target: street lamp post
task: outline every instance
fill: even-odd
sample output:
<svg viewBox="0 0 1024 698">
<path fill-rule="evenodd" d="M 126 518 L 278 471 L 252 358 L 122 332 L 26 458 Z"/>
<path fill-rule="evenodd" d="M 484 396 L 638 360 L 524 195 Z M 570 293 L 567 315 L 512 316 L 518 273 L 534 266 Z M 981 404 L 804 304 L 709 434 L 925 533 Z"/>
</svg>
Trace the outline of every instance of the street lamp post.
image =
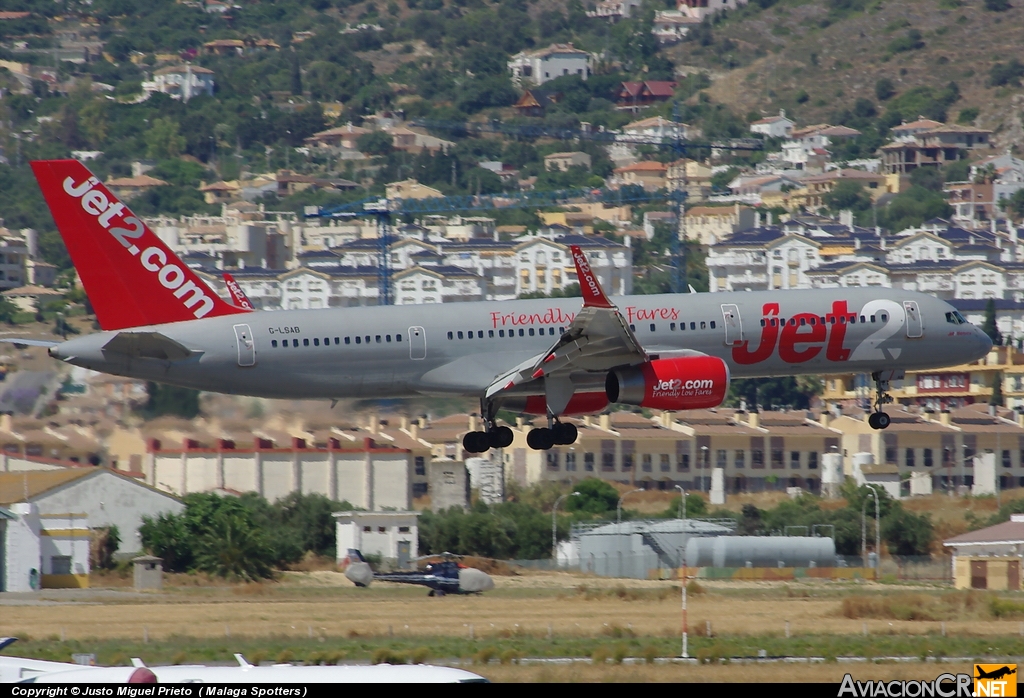
<svg viewBox="0 0 1024 698">
<path fill-rule="evenodd" d="M 685 491 L 681 485 L 676 485 L 673 487 L 679 491 L 681 496 L 680 511 L 680 518 L 684 520 L 686 519 L 686 496 Z"/>
<path fill-rule="evenodd" d="M 627 492 L 620 496 L 617 505 L 617 523 L 621 523 L 621 504 L 624 498 L 630 494 L 637 492 L 644 491 L 641 489 L 634 489 Z"/>
<path fill-rule="evenodd" d="M 709 467 L 709 446 L 701 446 L 702 456 L 702 469 L 705 474 Z M 704 491 L 704 484 L 703 479 L 706 475 L 701 475 L 701 481 L 699 490 L 702 492 Z"/>
<path fill-rule="evenodd" d="M 557 540 L 556 535 L 557 531 L 556 526 L 556 514 L 559 504 L 568 497 L 581 495 L 576 491 L 573 492 L 561 495 L 555 501 L 552 511 L 552 560 L 556 567 L 557 565 L 557 559 L 556 550 Z"/>
<path fill-rule="evenodd" d="M 869 492 L 874 496 L 875 510 L 875 530 L 876 578 L 878 565 L 880 561 L 880 554 L 879 550 L 880 542 L 879 505 L 877 490 L 873 487 L 869 485 Z M 866 506 L 869 501 L 865 498 L 862 508 L 862 561 L 865 565 L 867 561 L 866 536 Z"/>
</svg>

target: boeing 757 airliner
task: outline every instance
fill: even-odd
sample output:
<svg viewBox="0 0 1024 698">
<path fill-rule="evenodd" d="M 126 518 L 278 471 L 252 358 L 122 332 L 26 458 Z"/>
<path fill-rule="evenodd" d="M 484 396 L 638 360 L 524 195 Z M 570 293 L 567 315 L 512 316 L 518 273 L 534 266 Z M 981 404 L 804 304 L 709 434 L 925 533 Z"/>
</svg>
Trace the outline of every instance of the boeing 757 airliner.
<svg viewBox="0 0 1024 698">
<path fill-rule="evenodd" d="M 877 389 L 870 426 L 883 430 L 890 422 L 882 406 L 890 401 L 889 384 L 907 371 L 937 368 L 977 360 L 989 351 L 992 341 L 946 302 L 923 293 L 883 287 L 607 297 L 580 247 L 570 247 L 583 299 L 550 299 L 432 305 L 253 311 L 239 288 L 232 289 L 233 304 L 221 299 L 87 169 L 76 160 L 33 161 L 33 169 L 103 331 L 62 342 L 41 342 L 55 359 L 94 370 L 216 392 L 273 398 L 396 398 L 427 395 L 478 397 L 485 430 L 466 434 L 465 450 L 477 453 L 511 444 L 512 430 L 494 423 L 498 408 L 548 416 L 548 427 L 531 430 L 527 443 L 536 450 L 576 441 L 576 428 L 561 416 L 600 412 L 613 402 L 667 410 L 709 408 L 724 401 L 731 378 L 847 373 L 870 373 Z"/>
</svg>

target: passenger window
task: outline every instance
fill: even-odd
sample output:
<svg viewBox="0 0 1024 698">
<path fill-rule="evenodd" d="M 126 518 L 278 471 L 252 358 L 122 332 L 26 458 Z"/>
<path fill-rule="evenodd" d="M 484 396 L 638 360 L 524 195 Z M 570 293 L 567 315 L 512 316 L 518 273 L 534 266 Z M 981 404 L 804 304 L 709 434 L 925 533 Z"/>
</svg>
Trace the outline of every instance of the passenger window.
<svg viewBox="0 0 1024 698">
<path fill-rule="evenodd" d="M 303 341 L 303 346 L 309 347 L 309 340 L 308 338 L 304 338 Z"/>
<path fill-rule="evenodd" d="M 324 347 L 325 346 L 329 346 L 330 344 L 330 339 L 329 337 L 325 337 L 323 340 Z"/>
<path fill-rule="evenodd" d="M 820 323 L 823 325 L 827 324 L 826 321 L 826 319 L 823 315 L 820 319 Z"/>
<path fill-rule="evenodd" d="M 365 343 L 369 344 L 370 342 L 370 336 L 365 336 L 364 339 L 365 339 Z"/>
<path fill-rule="evenodd" d="M 524 329 L 519 329 L 518 333 L 519 335 L 519 337 L 524 337 L 525 335 Z M 532 330 L 531 333 L 532 335 Z"/>
<path fill-rule="evenodd" d="M 336 345 L 340 345 L 340 337 L 335 337 L 334 340 L 334 344 Z"/>
<path fill-rule="evenodd" d="M 851 324 L 855 324 L 856 322 L 856 317 L 855 315 L 851 315 L 849 318 L 850 325 Z"/>
<path fill-rule="evenodd" d="M 710 327 L 711 329 L 715 329 L 716 327 L 716 321 L 710 321 Z"/>
<path fill-rule="evenodd" d="M 564 327 L 560 327 L 559 326 L 558 331 L 560 335 L 565 333 L 565 329 Z"/>
<path fill-rule="evenodd" d="M 696 328 L 696 323 L 694 322 L 690 322 L 690 328 L 691 330 L 695 330 Z"/>
<path fill-rule="evenodd" d="M 292 341 L 292 345 L 295 349 L 296 348 L 299 346 L 299 342 L 298 339 L 293 339 Z"/>
<path fill-rule="evenodd" d="M 357 344 L 361 344 L 361 338 L 360 336 L 356 336 L 355 339 L 355 343 Z"/>
<path fill-rule="evenodd" d="M 656 327 L 654 323 L 650 324 L 650 330 L 651 332 L 655 332 L 655 329 Z"/>
<path fill-rule="evenodd" d="M 879 313 L 880 320 L 883 322 L 887 322 L 888 318 L 888 317 L 886 313 L 881 313 L 880 315 Z"/>
<path fill-rule="evenodd" d="M 479 338 L 483 338 L 484 336 L 484 332 L 482 331 L 478 331 L 477 333 L 477 337 Z"/>
<path fill-rule="evenodd" d="M 386 335 L 385 338 L 386 342 L 390 343 L 392 341 L 392 337 L 389 333 L 389 335 Z"/>
<path fill-rule="evenodd" d="M 834 316 L 830 316 L 832 317 L 829 317 L 830 324 L 836 324 L 836 317 Z"/>
<path fill-rule="evenodd" d="M 351 343 L 350 338 L 351 337 L 345 337 L 345 339 L 344 340 L 346 345 L 348 345 Z"/>
<path fill-rule="evenodd" d="M 464 335 L 462 331 L 458 331 L 457 334 L 457 335 L 459 339 L 463 339 L 464 337 Z"/>
<path fill-rule="evenodd" d="M 313 341 L 315 346 L 320 346 L 320 342 L 319 338 L 314 338 L 314 340 Z"/>
<path fill-rule="evenodd" d="M 447 334 L 448 339 L 451 340 L 455 337 L 453 337 L 453 332 L 451 331 L 450 330 Z"/>
<path fill-rule="evenodd" d="M 634 324 L 630 324 L 630 326 L 629 326 L 631 331 L 635 331 L 635 326 Z"/>
<path fill-rule="evenodd" d="M 846 316 L 841 316 L 839 319 L 840 324 L 846 324 Z"/>
<path fill-rule="evenodd" d="M 488 338 L 494 338 L 495 334 L 494 335 L 494 330 L 488 330 Z"/>
<path fill-rule="evenodd" d="M 670 323 L 670 331 L 675 331 L 676 327 L 676 323 Z M 762 327 L 764 323 L 764 322 L 762 319 Z"/>
<path fill-rule="evenodd" d="M 276 340 L 272 340 L 271 344 L 275 349 L 278 345 L 278 341 Z M 948 316 L 950 314 L 947 314 L 947 318 Z"/>
<path fill-rule="evenodd" d="M 555 329 L 552 327 L 548 329 L 548 332 L 549 336 L 554 336 L 555 334 Z"/>
<path fill-rule="evenodd" d="M 770 324 L 772 327 L 776 327 L 778 323 L 778 322 L 777 318 L 773 318 L 770 320 Z"/>
<path fill-rule="evenodd" d="M 382 336 L 378 335 L 376 335 L 375 338 L 376 343 L 381 343 L 382 341 Z"/>
<path fill-rule="evenodd" d="M 706 329 L 706 323 L 705 321 L 701 321 L 700 324 L 700 329 Z"/>
<path fill-rule="evenodd" d="M 760 325 L 761 327 L 765 327 L 766 325 L 766 321 L 763 319 L 760 320 Z M 673 328 L 674 330 L 674 327 Z"/>
<path fill-rule="evenodd" d="M 503 338 L 505 337 L 505 333 L 504 329 L 502 329 L 498 331 L 498 335 Z"/>
<path fill-rule="evenodd" d="M 860 323 L 862 324 L 866 323 L 866 317 L 862 315 L 860 317 Z"/>
<path fill-rule="evenodd" d="M 807 323 L 805 318 L 800 318 L 800 326 L 806 326 Z"/>
<path fill-rule="evenodd" d="M 813 318 L 810 318 L 809 324 L 813 326 L 817 324 L 817 318 L 815 317 L 811 317 Z"/>
<path fill-rule="evenodd" d="M 401 334 L 397 334 L 396 337 L 396 342 L 401 342 L 402 340 L 402 336 Z"/>
<path fill-rule="evenodd" d="M 531 336 L 535 336 L 535 329 L 533 328 L 529 328 L 529 335 Z"/>
</svg>

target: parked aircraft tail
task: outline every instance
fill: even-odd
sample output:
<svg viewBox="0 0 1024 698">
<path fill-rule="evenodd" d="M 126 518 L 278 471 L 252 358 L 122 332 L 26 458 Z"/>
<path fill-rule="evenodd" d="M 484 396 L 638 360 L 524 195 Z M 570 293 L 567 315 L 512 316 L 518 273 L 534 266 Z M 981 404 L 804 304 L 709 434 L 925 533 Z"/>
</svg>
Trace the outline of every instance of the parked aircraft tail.
<svg viewBox="0 0 1024 698">
<path fill-rule="evenodd" d="M 81 163 L 75 160 L 32 161 L 32 167 L 54 219 L 95 311 L 100 325 L 106 331 L 249 312 L 231 305 L 219 297 Z"/>
<path fill-rule="evenodd" d="M 240 286 L 230 273 L 223 271 L 223 278 L 234 305 L 247 310 L 254 310 L 254 307 Z"/>
</svg>

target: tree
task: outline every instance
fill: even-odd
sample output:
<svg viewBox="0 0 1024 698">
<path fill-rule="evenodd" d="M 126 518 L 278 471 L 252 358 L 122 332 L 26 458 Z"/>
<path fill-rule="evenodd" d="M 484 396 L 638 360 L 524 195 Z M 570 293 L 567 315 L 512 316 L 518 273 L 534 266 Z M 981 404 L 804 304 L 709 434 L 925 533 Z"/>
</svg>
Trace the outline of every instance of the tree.
<svg viewBox="0 0 1024 698">
<path fill-rule="evenodd" d="M 593 514 L 603 514 L 616 510 L 619 499 L 619 493 L 609 482 L 595 478 L 588 478 L 579 482 L 574 489 L 580 495 L 567 498 L 565 505 L 566 511 Z"/>
<path fill-rule="evenodd" d="M 990 400 L 990 404 L 996 406 L 1004 406 L 1004 399 L 1002 386 L 1003 378 L 1002 372 L 998 372 L 993 379 L 993 392 Z"/>
<path fill-rule="evenodd" d="M 985 9 L 994 12 L 1004 12 L 1012 8 L 1012 6 L 1009 0 L 985 0 L 984 5 Z"/>
<path fill-rule="evenodd" d="M 876 82 L 875 89 L 876 97 L 881 101 L 885 101 L 892 97 L 895 93 L 895 87 L 893 81 L 888 78 L 881 78 Z"/>
<path fill-rule="evenodd" d="M 253 581 L 273 577 L 273 552 L 262 534 L 243 513 L 220 511 L 215 516 L 207 532 L 196 540 L 195 565 L 197 569 L 219 576 Z"/>
<path fill-rule="evenodd" d="M 179 123 L 172 118 L 156 118 L 145 135 L 145 140 L 147 148 L 147 156 L 153 159 L 162 160 L 176 157 L 183 152 L 185 145 L 185 138 L 179 132 Z"/>
<path fill-rule="evenodd" d="M 818 378 L 802 376 L 798 377 L 788 376 L 779 378 L 755 378 L 734 380 L 731 384 L 726 404 L 732 406 L 738 406 L 741 399 L 745 400 L 750 409 L 756 409 L 757 405 L 772 406 L 787 406 L 797 409 L 809 409 L 811 399 L 822 392 L 823 386 Z"/>
<path fill-rule="evenodd" d="M 148 398 L 144 411 L 147 417 L 151 418 L 164 415 L 174 415 L 189 419 L 194 418 L 200 414 L 199 399 L 199 391 L 194 389 L 162 384 L 150 381 L 147 385 Z"/>
<path fill-rule="evenodd" d="M 1002 346 L 1002 336 L 998 329 L 995 299 L 990 298 L 987 302 L 985 310 L 985 317 L 982 328 L 982 331 L 990 337 L 995 346 Z"/>
<path fill-rule="evenodd" d="M 855 212 L 869 210 L 872 205 L 871 197 L 866 191 L 862 183 L 854 180 L 845 180 L 839 182 L 832 190 L 823 196 L 823 201 L 828 208 L 834 212 L 845 210 L 851 210 Z"/>
<path fill-rule="evenodd" d="M 392 137 L 383 131 L 375 130 L 362 135 L 357 140 L 357 146 L 360 152 L 370 155 L 386 155 L 390 153 L 394 150 Z"/>
</svg>

